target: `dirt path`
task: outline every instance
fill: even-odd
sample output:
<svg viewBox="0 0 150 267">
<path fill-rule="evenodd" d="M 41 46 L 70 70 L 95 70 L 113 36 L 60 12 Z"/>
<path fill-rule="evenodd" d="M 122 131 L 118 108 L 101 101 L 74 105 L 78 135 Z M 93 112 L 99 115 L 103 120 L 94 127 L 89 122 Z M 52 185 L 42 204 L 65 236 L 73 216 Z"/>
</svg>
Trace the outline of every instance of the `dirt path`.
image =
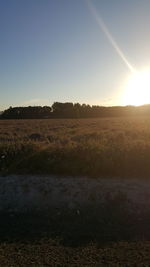
<svg viewBox="0 0 150 267">
<path fill-rule="evenodd" d="M 138 209 L 143 209 L 149 208 L 150 204 L 150 180 L 138 179 L 127 179 L 97 178 L 95 179 L 83 177 L 69 177 L 47 176 L 30 176 L 22 175 L 24 176 L 11 175 L 13 176 L 0 177 L 0 211 L 8 211 L 15 212 L 31 210 L 46 210 L 52 207 L 58 208 L 64 207 L 70 209 L 77 209 L 83 206 L 92 205 L 98 203 L 104 203 L 107 199 L 122 198 L 126 198 L 127 201 L 132 202 L 133 208 Z"/>
</svg>

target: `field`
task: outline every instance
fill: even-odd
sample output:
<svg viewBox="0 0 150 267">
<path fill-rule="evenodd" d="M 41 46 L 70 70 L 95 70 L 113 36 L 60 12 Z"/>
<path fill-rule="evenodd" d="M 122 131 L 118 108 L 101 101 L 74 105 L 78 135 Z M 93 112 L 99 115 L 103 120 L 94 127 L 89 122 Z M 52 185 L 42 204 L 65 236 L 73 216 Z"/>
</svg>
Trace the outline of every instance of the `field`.
<svg viewBox="0 0 150 267">
<path fill-rule="evenodd" d="M 145 116 L 139 117 L 130 117 L 91 119 L 71 119 L 31 120 L 0 120 L 0 171 L 2 174 L 15 173 L 29 173 L 38 174 L 43 173 L 47 174 L 84 175 L 92 177 L 102 176 L 104 177 L 111 176 L 139 177 L 141 178 L 150 176 L 150 118 Z"/>
<path fill-rule="evenodd" d="M 0 120 L 0 209 L 3 205 L 5 209 L 0 211 L 0 266 L 6 266 L 102 266 L 150 266 L 150 231 L 149 224 L 150 218 L 149 205 L 150 149 L 150 119 L 147 115 L 139 117 L 134 117 L 87 119 L 15 120 Z M 65 197 L 66 193 L 69 199 L 74 198 L 75 206 L 70 208 L 70 203 L 61 206 L 57 203 L 56 207 L 47 206 L 47 212 L 43 210 L 33 210 L 29 212 L 22 209 L 29 203 L 38 205 L 42 202 L 46 204 L 53 192 L 56 199 L 56 189 L 61 192 L 57 195 Z M 80 201 L 76 201 L 80 194 L 82 201 L 89 199 L 88 205 L 81 205 Z M 107 186 L 106 199 L 104 203 L 98 200 L 104 193 Z M 58 182 L 51 187 L 50 175 L 53 181 L 56 175 Z M 79 179 L 80 190 L 76 190 L 76 179 Z M 20 211 L 12 210 L 13 204 L 15 208 L 20 205 Z M 65 185 L 60 188 L 59 179 Z M 91 182 L 82 183 L 82 178 Z M 69 192 L 75 194 L 69 196 Z M 67 179 L 70 183 L 68 188 Z M 100 183 L 104 183 L 103 188 Z"/>
</svg>

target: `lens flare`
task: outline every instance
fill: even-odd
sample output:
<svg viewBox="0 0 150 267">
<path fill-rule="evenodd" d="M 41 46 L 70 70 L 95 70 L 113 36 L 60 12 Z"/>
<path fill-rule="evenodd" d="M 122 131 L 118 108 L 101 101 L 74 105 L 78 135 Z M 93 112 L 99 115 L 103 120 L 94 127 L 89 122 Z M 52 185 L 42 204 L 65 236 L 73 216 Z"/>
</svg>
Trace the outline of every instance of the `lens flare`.
<svg viewBox="0 0 150 267">
<path fill-rule="evenodd" d="M 135 71 L 135 70 L 131 64 L 127 59 L 123 52 L 118 45 L 116 41 L 110 32 L 104 21 L 100 15 L 98 13 L 96 9 L 90 0 L 86 0 L 86 2 L 90 11 L 94 17 L 98 25 L 101 30 L 105 35 L 107 38 L 109 42 L 117 53 L 122 60 L 131 72 L 134 73 Z"/>
<path fill-rule="evenodd" d="M 113 48 L 124 63 L 130 71 L 131 75 L 125 87 L 124 92 L 122 95 L 122 101 L 121 101 L 123 105 L 141 105 L 150 103 L 150 69 L 145 70 L 141 71 L 137 71 L 132 65 L 126 57 L 124 53 L 121 49 L 113 36 L 110 32 L 102 17 L 99 14 L 96 9 L 91 0 L 85 0 L 87 4 L 89 9 L 98 25 L 100 29 L 105 35 L 107 39 Z"/>
</svg>

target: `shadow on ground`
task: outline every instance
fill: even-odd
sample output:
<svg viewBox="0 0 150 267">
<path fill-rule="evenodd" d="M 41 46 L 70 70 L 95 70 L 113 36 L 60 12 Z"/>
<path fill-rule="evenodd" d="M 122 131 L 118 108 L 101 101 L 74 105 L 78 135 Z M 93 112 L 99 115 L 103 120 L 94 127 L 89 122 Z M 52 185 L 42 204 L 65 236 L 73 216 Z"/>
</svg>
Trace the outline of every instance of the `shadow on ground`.
<svg viewBox="0 0 150 267">
<path fill-rule="evenodd" d="M 141 214 L 137 212 L 130 211 L 125 204 L 116 205 L 116 203 L 110 202 L 112 203 L 107 203 L 103 206 L 93 206 L 76 210 L 60 209 L 52 209 L 47 212 L 43 212 L 13 213 L 6 213 L 4 212 L 0 214 L 0 242 L 34 242 L 46 238 L 58 239 L 62 245 L 72 247 L 84 246 L 93 242 L 99 244 L 103 244 L 109 242 L 150 240 L 150 226 L 148 222 L 150 221 L 150 212 L 143 211 Z"/>
</svg>

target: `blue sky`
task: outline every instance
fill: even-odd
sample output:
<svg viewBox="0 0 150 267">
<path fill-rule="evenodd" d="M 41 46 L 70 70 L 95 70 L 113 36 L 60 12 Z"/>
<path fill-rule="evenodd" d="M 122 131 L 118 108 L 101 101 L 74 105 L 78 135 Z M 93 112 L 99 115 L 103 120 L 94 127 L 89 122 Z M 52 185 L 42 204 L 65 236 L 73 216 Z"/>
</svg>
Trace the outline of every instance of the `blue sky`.
<svg viewBox="0 0 150 267">
<path fill-rule="evenodd" d="M 65 102 L 67 101 L 94 104 L 103 105 L 118 105 L 122 104 L 121 97 L 125 82 L 130 74 L 130 71 L 126 65 L 117 53 L 98 24 L 87 4 L 87 0 L 0 0 L 0 110 L 10 106 L 31 105 L 50 105 L 55 101 Z M 150 64 L 150 36 L 149 32 L 150 26 L 150 1 L 146 0 L 113 0 L 109 1 L 105 0 L 91 0 L 92 4 L 95 8 L 98 15 L 102 17 L 109 31 L 123 52 L 128 61 L 137 69 L 145 68 L 149 68 Z"/>
</svg>

